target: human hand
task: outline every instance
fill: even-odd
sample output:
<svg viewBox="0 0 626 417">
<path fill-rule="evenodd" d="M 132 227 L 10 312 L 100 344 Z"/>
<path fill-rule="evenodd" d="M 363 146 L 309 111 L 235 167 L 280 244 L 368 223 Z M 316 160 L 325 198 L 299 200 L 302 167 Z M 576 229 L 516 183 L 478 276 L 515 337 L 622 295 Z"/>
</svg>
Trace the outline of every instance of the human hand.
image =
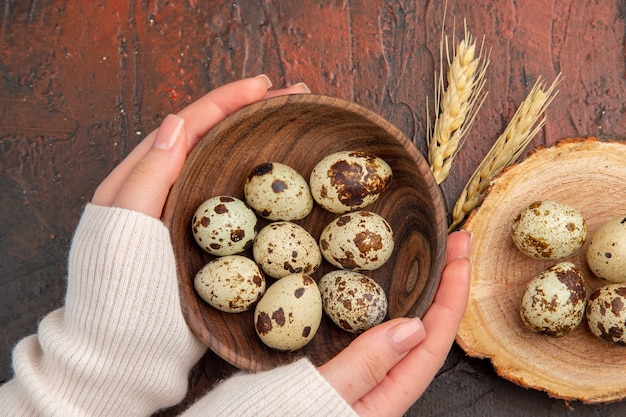
<svg viewBox="0 0 626 417">
<path fill-rule="evenodd" d="M 471 236 L 467 232 L 456 232 L 449 235 L 446 256 L 446 263 L 435 299 L 421 322 L 419 318 L 399 318 L 387 321 L 363 333 L 335 357 L 319 368 L 319 372 L 343 397 L 360 416 L 402 416 L 411 405 L 422 395 L 445 361 L 454 340 L 468 301 L 469 288 Z"/>
<path fill-rule="evenodd" d="M 171 114 L 166 117 L 159 128 L 149 134 L 105 179 L 98 187 L 92 200 L 95 205 L 112 206 L 134 210 L 156 218 L 160 218 L 170 188 L 179 176 L 187 154 L 207 132 L 228 116 L 241 108 L 265 98 L 288 94 L 308 93 L 310 89 L 301 83 L 282 89 L 270 91 L 272 84 L 267 76 L 262 75 L 226 84 L 210 92 L 175 115 Z"/>
</svg>

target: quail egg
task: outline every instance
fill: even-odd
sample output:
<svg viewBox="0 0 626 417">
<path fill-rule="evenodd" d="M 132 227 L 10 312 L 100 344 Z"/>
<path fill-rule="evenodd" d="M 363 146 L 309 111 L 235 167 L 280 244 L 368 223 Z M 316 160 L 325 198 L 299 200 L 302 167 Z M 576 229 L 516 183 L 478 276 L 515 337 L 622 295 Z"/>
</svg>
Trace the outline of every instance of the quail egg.
<svg viewBox="0 0 626 417">
<path fill-rule="evenodd" d="M 204 201 L 197 209 L 192 220 L 192 233 L 199 246 L 212 255 L 219 256 L 237 254 L 251 247 L 258 230 L 258 219 L 250 207 L 242 200 L 229 196 L 217 196 Z"/>
<path fill-rule="evenodd" d="M 622 284 L 610 284 L 598 288 L 592 292 L 589 298 L 586 315 L 589 328 L 594 335 L 607 341 L 623 345 L 626 345 L 626 285 Z"/>
<path fill-rule="evenodd" d="M 583 276 L 579 269 L 571 262 L 561 262 L 547 269 L 530 280 L 521 300 L 520 315 L 525 326 L 531 331 L 555 337 L 560 337 L 574 330 L 581 322 L 583 318 L 586 304 L 586 290 Z"/>
<path fill-rule="evenodd" d="M 351 333 L 359 333 L 381 323 L 385 318 L 387 311 L 387 297 L 382 287 L 370 277 L 355 271 L 337 270 L 326 273 L 320 280 L 318 284 L 322 298 L 323 310 L 337 326 Z"/>
<path fill-rule="evenodd" d="M 550 260 L 556 260 L 564 258 L 574 253 L 581 248 L 587 237 L 587 226 L 583 217 L 575 208 L 560 202 L 549 200 L 532 202 L 518 214 L 512 226 L 512 238 L 518 249 L 527 255 L 537 259 Z"/>
<path fill-rule="evenodd" d="M 285 351 L 292 351 L 302 348 L 312 340 L 318 329 L 322 318 L 322 305 L 320 292 L 316 283 L 311 277 L 305 274 L 299 273 L 289 275 L 277 281 L 268 288 L 265 294 L 257 304 L 255 309 L 254 322 L 256 332 L 263 343 L 272 348 Z"/>
<path fill-rule="evenodd" d="M 597 277 L 602 278 L 608 281 L 617 283 L 626 282 L 626 216 L 620 216 L 605 223 L 592 235 L 587 250 L 586 256 L 587 262 L 591 270 Z"/>
<path fill-rule="evenodd" d="M 302 219 L 310 213 L 313 207 L 313 201 L 307 181 L 295 170 L 289 166 L 276 162 L 268 162 L 256 166 L 247 177 L 244 184 L 244 194 L 247 202 L 260 216 L 274 221 L 279 220 L 289 221 Z"/>
<path fill-rule="evenodd" d="M 382 266 L 391 257 L 394 246 L 394 238 L 392 229 L 388 222 L 378 214 L 367 211 L 359 211 L 345 214 L 335 219 L 324 228 L 320 235 L 319 244 L 323 257 L 330 263 L 338 268 L 348 270 L 374 270 Z"/>
<path fill-rule="evenodd" d="M 312 274 L 318 269 L 322 261 L 322 256 L 317 242 L 307 230 L 295 223 L 279 221 L 271 223 L 261 229 L 254 242 L 252 250 L 254 259 L 264 272 L 271 277 L 279 279 L 293 273 L 299 273 Z"/>
<path fill-rule="evenodd" d="M 199 296 L 210 305 L 221 311 L 235 313 L 248 310 L 261 298 L 266 288 L 266 279 L 254 261 L 244 256 L 238 255 L 229 255 L 227 256 L 219 257 L 208 263 L 198 271 L 194 279 L 194 287 Z"/>
<path fill-rule="evenodd" d="M 373 155 L 358 151 L 342 151 L 328 155 L 316 164 L 311 173 L 309 183 L 313 197 L 320 206 L 331 212 L 340 214 L 361 209 L 377 200 L 380 194 L 387 189 L 392 179 L 392 171 L 389 165 L 382 159 Z"/>
</svg>

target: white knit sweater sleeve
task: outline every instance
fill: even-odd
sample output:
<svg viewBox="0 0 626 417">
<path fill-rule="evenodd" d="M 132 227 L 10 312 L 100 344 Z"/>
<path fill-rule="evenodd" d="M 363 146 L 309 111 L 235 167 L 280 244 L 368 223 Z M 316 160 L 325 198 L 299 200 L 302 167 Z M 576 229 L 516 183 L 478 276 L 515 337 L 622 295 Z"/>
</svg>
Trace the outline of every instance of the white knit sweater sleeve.
<svg viewBox="0 0 626 417">
<path fill-rule="evenodd" d="M 159 220 L 128 210 L 90 205 L 86 207 L 75 234 L 69 256 L 67 293 L 64 307 L 54 311 L 41 321 L 37 334 L 21 340 L 13 351 L 14 378 L 0 387 L 0 416 L 149 416 L 160 409 L 179 403 L 187 392 L 188 373 L 206 350 L 186 325 L 180 307 L 174 256 L 168 231 Z M 243 415 L 237 409 L 266 410 L 268 415 L 279 415 L 292 404 L 316 404 L 323 415 L 351 415 L 352 411 L 307 360 L 268 373 L 237 376 L 219 386 L 188 411 L 187 416 Z M 283 380 L 288 396 L 280 398 L 250 395 L 264 387 L 275 387 L 277 377 Z"/>
<path fill-rule="evenodd" d="M 345 401 L 317 371 L 315 367 L 306 359 L 301 359 L 295 363 L 258 374 L 237 374 L 219 385 L 198 401 L 182 416 L 187 417 L 211 417 L 215 416 L 244 417 L 354 417 L 358 416 Z"/>
<path fill-rule="evenodd" d="M 69 254 L 67 294 L 64 307 L 51 313 L 41 321 L 37 335 L 22 340 L 13 351 L 14 379 L 6 383 L 0 392 L 0 409 L 10 416 L 145 416 L 160 408 L 177 404 L 186 394 L 188 373 L 206 349 L 193 335 L 186 324 L 180 310 L 174 257 L 167 229 L 156 219 L 128 210 L 88 205 L 78 225 Z"/>
</svg>

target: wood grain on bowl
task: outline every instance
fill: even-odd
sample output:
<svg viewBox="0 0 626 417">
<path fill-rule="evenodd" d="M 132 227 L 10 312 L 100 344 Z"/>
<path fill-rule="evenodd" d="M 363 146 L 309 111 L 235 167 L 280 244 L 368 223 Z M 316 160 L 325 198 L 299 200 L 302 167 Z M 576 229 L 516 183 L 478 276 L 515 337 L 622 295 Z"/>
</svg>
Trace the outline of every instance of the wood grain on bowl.
<svg viewBox="0 0 626 417">
<path fill-rule="evenodd" d="M 490 359 L 499 375 L 522 386 L 545 391 L 552 397 L 594 403 L 616 401 L 626 397 L 626 348 L 601 340 L 592 334 L 584 321 L 578 328 L 568 335 L 556 338 L 531 332 L 524 326 L 520 317 L 520 304 L 522 295 L 529 280 L 558 261 L 540 261 L 524 254 L 515 247 L 511 235 L 511 227 L 519 211 L 534 200 L 555 200 L 573 206 L 583 215 L 588 227 L 588 239 L 579 251 L 562 260 L 573 262 L 583 273 L 589 294 L 593 289 L 606 283 L 594 276 L 586 265 L 585 255 L 590 237 L 603 223 L 626 212 L 626 144 L 622 142 L 602 141 L 595 138 L 564 139 L 555 146 L 534 151 L 525 160 L 510 168 L 493 181 L 489 193 L 480 207 L 471 214 L 464 228 L 473 232 L 471 287 L 470 301 L 456 340 L 470 356 Z"/>
<path fill-rule="evenodd" d="M 263 345 L 255 333 L 252 311 L 235 314 L 223 313 L 205 304 L 194 292 L 192 281 L 197 271 L 212 258 L 194 243 L 189 223 L 195 210 L 204 200 L 216 195 L 230 195 L 243 199 L 243 182 L 250 170 L 260 163 L 274 161 L 291 166 L 307 179 L 316 163 L 330 153 L 342 150 L 359 150 L 371 153 L 385 160 L 392 168 L 394 177 L 388 190 L 372 205 L 365 208 L 384 216 L 394 229 L 396 248 L 391 258 L 383 267 L 368 274 L 384 288 L 389 298 L 388 317 L 423 315 L 431 303 L 439 282 L 444 260 L 446 240 L 446 215 L 442 195 L 425 160 L 410 141 L 397 129 L 381 117 L 353 103 L 325 96 L 311 95 L 298 95 L 273 98 L 245 108 L 226 119 L 205 137 L 191 153 L 180 177 L 172 189 L 164 211 L 164 221 L 170 230 L 177 260 L 183 310 L 190 327 L 215 353 L 239 368 L 249 370 L 262 370 L 286 363 L 301 355 L 306 355 L 316 364 L 323 364 L 347 345 L 355 336 L 340 329 L 325 316 L 316 337 L 301 350 L 292 353 L 276 351 Z M 310 215 L 296 222 L 306 229 L 317 239 L 324 227 L 336 216 L 316 205 Z M 332 267 L 326 261 L 312 277 L 317 280 Z M 262 226 L 268 222 L 260 218 Z"/>
</svg>

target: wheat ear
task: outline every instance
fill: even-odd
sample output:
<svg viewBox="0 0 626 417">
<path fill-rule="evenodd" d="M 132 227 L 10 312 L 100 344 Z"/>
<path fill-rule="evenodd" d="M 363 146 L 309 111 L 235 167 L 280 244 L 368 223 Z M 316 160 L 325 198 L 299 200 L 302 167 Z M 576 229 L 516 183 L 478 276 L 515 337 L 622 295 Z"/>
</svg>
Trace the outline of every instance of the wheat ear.
<svg viewBox="0 0 626 417">
<path fill-rule="evenodd" d="M 551 86 L 544 92 L 541 77 L 536 82 L 526 98 L 519 107 L 510 122 L 470 178 L 463 190 L 452 211 L 452 222 L 448 231 L 453 231 L 463 220 L 468 214 L 482 203 L 492 180 L 507 167 L 516 162 L 519 157 L 533 138 L 545 125 L 545 115 L 539 119 L 559 91 L 555 89 L 561 79 L 561 74 L 558 74 Z"/>
<path fill-rule="evenodd" d="M 489 61 L 483 52 L 484 38 L 478 55 L 476 51 L 476 40 L 468 31 L 465 25 L 464 37 L 452 52 L 453 57 L 451 59 L 448 41 L 443 32 L 440 43 L 440 71 L 439 76 L 435 75 L 435 107 L 436 113 L 433 131 L 430 130 L 430 119 L 427 114 L 428 124 L 427 138 L 428 150 L 428 159 L 431 169 L 438 184 L 444 181 L 448 175 L 454 158 L 462 146 L 462 142 L 474 121 L 477 113 L 487 95 L 481 93 L 485 83 L 485 74 Z M 448 67 L 445 88 L 443 73 L 444 49 Z"/>
</svg>

